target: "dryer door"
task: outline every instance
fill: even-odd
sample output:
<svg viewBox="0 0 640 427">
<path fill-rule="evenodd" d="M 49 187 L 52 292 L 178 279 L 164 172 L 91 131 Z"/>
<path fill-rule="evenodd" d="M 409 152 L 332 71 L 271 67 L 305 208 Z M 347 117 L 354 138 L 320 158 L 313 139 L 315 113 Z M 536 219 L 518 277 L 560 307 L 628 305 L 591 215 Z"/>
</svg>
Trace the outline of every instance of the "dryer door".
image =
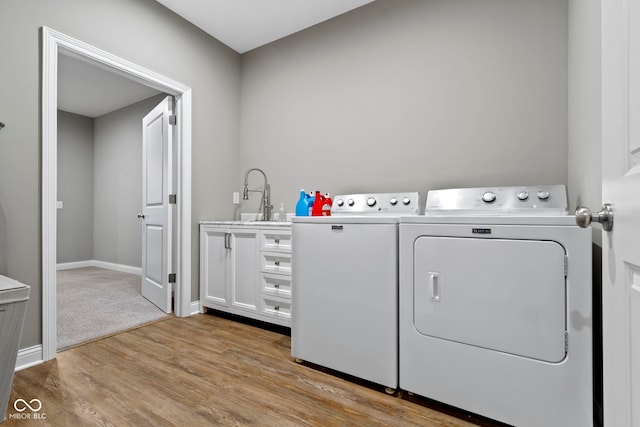
<svg viewBox="0 0 640 427">
<path fill-rule="evenodd" d="M 421 334 L 549 362 L 559 362 L 565 358 L 566 304 L 565 277 L 565 250 L 558 242 L 522 240 L 443 237 L 421 236 L 414 243 L 414 325 Z"/>
</svg>

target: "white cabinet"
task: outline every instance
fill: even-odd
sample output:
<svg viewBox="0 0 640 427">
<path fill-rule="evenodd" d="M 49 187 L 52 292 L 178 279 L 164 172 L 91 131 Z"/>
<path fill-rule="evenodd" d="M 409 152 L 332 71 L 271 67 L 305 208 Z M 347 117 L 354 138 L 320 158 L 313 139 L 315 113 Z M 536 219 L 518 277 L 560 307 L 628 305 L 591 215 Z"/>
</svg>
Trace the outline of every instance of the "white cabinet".
<svg viewBox="0 0 640 427">
<path fill-rule="evenodd" d="M 284 326 L 291 326 L 291 228 L 287 226 L 278 227 L 270 226 L 221 224 L 201 223 L 200 228 L 200 298 L 201 312 L 207 307 Z"/>
<path fill-rule="evenodd" d="M 257 266 L 259 253 L 258 240 L 259 230 L 252 228 L 234 228 L 202 225 L 200 233 L 201 253 L 201 303 L 205 306 L 243 315 L 246 312 L 257 312 L 259 300 L 257 281 L 258 277 L 258 270 Z"/>
</svg>

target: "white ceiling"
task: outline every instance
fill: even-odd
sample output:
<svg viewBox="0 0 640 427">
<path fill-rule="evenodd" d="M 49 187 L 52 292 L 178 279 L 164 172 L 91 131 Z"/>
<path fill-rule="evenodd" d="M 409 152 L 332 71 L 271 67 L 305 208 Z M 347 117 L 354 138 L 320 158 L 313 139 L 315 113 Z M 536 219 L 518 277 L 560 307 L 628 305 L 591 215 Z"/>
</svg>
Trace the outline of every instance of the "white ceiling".
<svg viewBox="0 0 640 427">
<path fill-rule="evenodd" d="M 302 30 L 374 1 L 375 0 L 156 0 L 162 4 L 239 53 L 243 53 Z"/>
<path fill-rule="evenodd" d="M 243 53 L 350 11 L 375 0 L 156 0 L 160 3 L 239 53 Z M 158 94 L 160 92 L 83 61 L 61 54 L 58 59 L 58 108 L 72 113 L 94 118 Z"/>
</svg>

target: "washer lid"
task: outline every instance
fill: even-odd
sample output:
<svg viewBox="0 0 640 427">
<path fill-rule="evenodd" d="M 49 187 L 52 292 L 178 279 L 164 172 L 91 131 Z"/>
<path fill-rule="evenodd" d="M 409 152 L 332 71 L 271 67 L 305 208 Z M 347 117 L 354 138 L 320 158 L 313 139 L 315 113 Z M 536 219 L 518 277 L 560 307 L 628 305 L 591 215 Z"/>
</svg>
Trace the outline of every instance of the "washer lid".
<svg viewBox="0 0 640 427">
<path fill-rule="evenodd" d="M 394 216 L 372 215 L 343 215 L 341 216 L 338 215 L 334 216 L 300 216 L 292 217 L 292 221 L 293 225 L 302 223 L 313 224 L 398 224 L 400 219 L 399 217 Z"/>
<path fill-rule="evenodd" d="M 30 287 L 15 280 L 9 278 L 5 276 L 0 276 L 0 304 L 4 304 L 28 300 L 29 295 Z"/>
<path fill-rule="evenodd" d="M 487 187 L 455 189 L 433 190 L 428 192 L 425 211 L 429 215 L 515 215 L 534 216 L 567 215 L 568 205 L 565 185 L 540 185 L 536 186 Z"/>
</svg>

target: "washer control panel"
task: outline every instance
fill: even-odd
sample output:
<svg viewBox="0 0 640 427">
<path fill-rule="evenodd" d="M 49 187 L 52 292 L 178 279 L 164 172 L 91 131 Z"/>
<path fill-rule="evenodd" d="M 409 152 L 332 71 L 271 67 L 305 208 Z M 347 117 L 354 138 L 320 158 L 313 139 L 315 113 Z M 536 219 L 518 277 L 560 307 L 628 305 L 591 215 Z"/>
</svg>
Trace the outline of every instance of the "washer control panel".
<svg viewBox="0 0 640 427">
<path fill-rule="evenodd" d="M 433 190 L 428 192 L 425 211 L 429 215 L 448 214 L 489 214 L 493 215 L 498 214 L 511 215 L 515 214 L 528 215 L 563 215 L 568 213 L 568 205 L 566 189 L 565 185 L 541 185 L 537 186 L 522 186 Z"/>
<path fill-rule="evenodd" d="M 419 196 L 418 192 L 409 192 L 405 193 L 385 193 L 339 195 L 334 197 L 331 212 L 332 215 L 366 214 L 393 215 L 409 215 L 418 214 L 419 208 Z"/>
</svg>

